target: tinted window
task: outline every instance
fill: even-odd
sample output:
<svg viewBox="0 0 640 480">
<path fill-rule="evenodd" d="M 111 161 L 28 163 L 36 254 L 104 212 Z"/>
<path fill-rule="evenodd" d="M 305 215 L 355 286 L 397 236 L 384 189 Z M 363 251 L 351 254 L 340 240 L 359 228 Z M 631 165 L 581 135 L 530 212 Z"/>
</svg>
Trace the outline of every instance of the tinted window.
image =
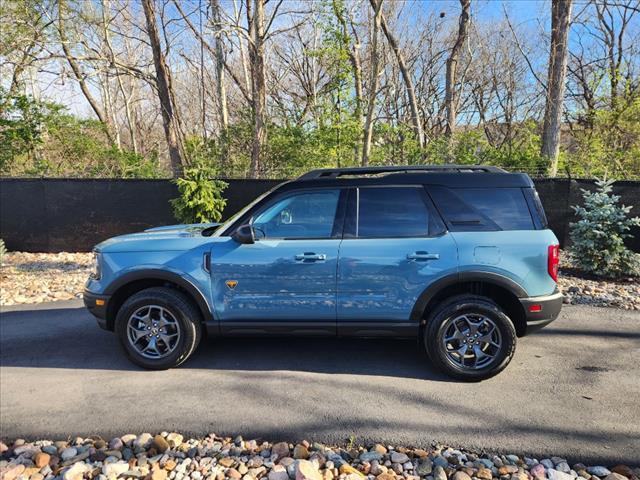
<svg viewBox="0 0 640 480">
<path fill-rule="evenodd" d="M 277 201 L 257 215 L 252 224 L 256 232 L 257 238 L 331 238 L 340 194 L 339 190 L 324 190 L 316 192 L 307 192 L 292 195 Z"/>
<path fill-rule="evenodd" d="M 451 230 L 456 231 L 529 230 L 534 228 L 532 218 L 523 193 L 520 188 L 474 188 L 452 189 L 441 187 L 431 187 L 430 191 L 438 207 L 445 218 Z"/>
<path fill-rule="evenodd" d="M 548 224 L 545 212 L 538 193 L 535 189 L 531 188 L 525 188 L 523 190 L 526 198 L 529 205 L 529 208 L 532 213 L 535 212 L 534 220 L 538 228 L 543 229 L 548 228 Z"/>
<path fill-rule="evenodd" d="M 357 236 L 362 238 L 371 237 L 375 238 L 386 237 L 416 237 L 429 235 L 429 211 L 425 202 L 425 193 L 422 187 L 384 187 L 382 188 L 359 188 L 359 207 L 357 213 Z"/>
</svg>

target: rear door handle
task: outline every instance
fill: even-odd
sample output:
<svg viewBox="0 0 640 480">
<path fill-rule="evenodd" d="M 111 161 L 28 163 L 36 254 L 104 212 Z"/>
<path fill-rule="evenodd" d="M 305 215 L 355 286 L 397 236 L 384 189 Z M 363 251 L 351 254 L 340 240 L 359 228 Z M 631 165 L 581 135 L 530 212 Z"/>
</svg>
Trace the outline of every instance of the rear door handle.
<svg viewBox="0 0 640 480">
<path fill-rule="evenodd" d="M 409 260 L 423 261 L 430 260 L 436 260 L 440 258 L 439 254 L 437 253 L 430 253 L 423 251 L 417 251 L 406 255 L 408 256 L 405 257 Z"/>
<path fill-rule="evenodd" d="M 326 259 L 326 255 L 324 254 L 318 254 L 311 252 L 306 252 L 304 253 L 295 255 L 295 261 L 308 262 L 325 261 Z"/>
</svg>

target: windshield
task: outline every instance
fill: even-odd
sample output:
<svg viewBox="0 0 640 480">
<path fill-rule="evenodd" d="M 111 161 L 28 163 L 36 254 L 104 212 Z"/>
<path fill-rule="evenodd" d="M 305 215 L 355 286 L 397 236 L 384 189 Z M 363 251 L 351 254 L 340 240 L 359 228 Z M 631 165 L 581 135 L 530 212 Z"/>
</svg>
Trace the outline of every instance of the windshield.
<svg viewBox="0 0 640 480">
<path fill-rule="evenodd" d="M 225 233 L 229 226 L 233 224 L 235 221 L 241 217 L 254 206 L 281 186 L 283 184 L 280 184 L 275 187 L 271 189 L 259 196 L 254 200 L 231 217 L 219 227 L 215 231 L 212 236 L 215 237 L 223 236 L 223 233 Z"/>
</svg>

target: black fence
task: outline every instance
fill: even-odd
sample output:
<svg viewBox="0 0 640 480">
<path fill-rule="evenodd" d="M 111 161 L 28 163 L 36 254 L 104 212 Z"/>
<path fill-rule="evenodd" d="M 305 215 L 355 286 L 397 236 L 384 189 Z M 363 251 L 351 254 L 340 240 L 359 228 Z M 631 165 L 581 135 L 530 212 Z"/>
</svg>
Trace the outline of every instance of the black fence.
<svg viewBox="0 0 640 480">
<path fill-rule="evenodd" d="M 0 179 L 0 236 L 10 251 L 44 252 L 75 251 L 89 251 L 96 243 L 115 235 L 143 230 L 150 227 L 176 223 L 169 202 L 178 195 L 176 186 L 167 180 L 75 179 L 6 179 Z M 594 181 L 561 179 L 536 179 L 535 183 L 543 203 L 551 227 L 563 246 L 569 242 L 569 223 L 575 220 L 571 206 L 582 202 L 581 188 L 594 189 Z M 229 186 L 224 194 L 228 201 L 224 214 L 227 218 L 262 193 L 279 184 L 274 180 L 228 180 Z M 614 184 L 614 192 L 622 197 L 622 203 L 633 207 L 631 213 L 640 216 L 640 182 L 622 181 Z M 633 250 L 640 252 L 640 229 L 636 229 L 628 243 Z"/>
</svg>

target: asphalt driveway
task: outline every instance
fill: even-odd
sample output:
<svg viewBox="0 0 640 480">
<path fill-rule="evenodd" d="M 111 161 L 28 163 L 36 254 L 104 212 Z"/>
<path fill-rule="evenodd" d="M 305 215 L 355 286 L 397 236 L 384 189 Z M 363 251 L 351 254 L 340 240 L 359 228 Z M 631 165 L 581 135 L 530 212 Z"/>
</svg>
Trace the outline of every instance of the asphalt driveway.
<svg viewBox="0 0 640 480">
<path fill-rule="evenodd" d="M 558 455 L 587 462 L 640 464 L 640 313 L 601 308 L 565 307 L 560 319 L 536 335 L 521 340 L 511 366 L 495 378 L 474 385 L 451 381 L 434 370 L 415 342 L 389 340 L 315 339 L 230 339 L 205 341 L 194 357 L 179 369 L 149 373 L 131 365 L 124 357 L 113 334 L 100 330 L 78 301 L 22 307 L 2 307 L 0 318 L 0 436 L 5 439 L 98 434 L 107 437 L 130 432 L 177 430 L 190 435 L 241 433 L 247 438 L 308 439 L 341 444 L 353 434 L 360 443 L 371 440 L 425 446 L 435 441 L 480 450 L 507 451 L 538 456 Z"/>
</svg>

